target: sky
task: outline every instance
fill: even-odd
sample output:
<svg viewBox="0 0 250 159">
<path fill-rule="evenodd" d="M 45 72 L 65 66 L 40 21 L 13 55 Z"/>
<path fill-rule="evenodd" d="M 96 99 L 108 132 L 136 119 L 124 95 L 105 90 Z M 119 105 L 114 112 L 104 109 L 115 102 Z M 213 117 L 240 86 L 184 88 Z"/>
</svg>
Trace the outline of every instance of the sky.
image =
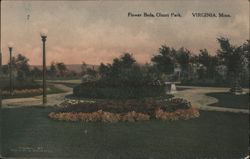
<svg viewBox="0 0 250 159">
<path fill-rule="evenodd" d="M 6 1 L 1 1 L 1 51 L 3 55 L 3 64 L 7 63 L 9 57 L 7 45 L 10 41 L 14 43 L 13 54 L 16 55 L 20 53 L 28 57 L 31 65 L 42 65 L 42 44 L 40 36 L 40 30 L 45 27 L 48 31 L 48 35 L 46 43 L 46 57 L 48 65 L 51 61 L 59 62 L 63 62 L 67 64 L 81 64 L 83 61 L 88 64 L 111 63 L 113 58 L 118 57 L 125 52 L 132 53 L 139 63 L 143 63 L 150 62 L 150 58 L 157 53 L 160 46 L 164 44 L 177 49 L 183 46 L 196 54 L 202 49 L 207 48 L 210 54 L 215 54 L 219 46 L 216 38 L 223 36 L 229 38 L 232 44 L 236 45 L 240 45 L 249 39 L 249 4 L 248 0 L 226 0 L 218 1 L 214 0 L 206 1 L 191 0 L 147 1 Z M 128 12 L 135 13 L 141 13 L 146 12 L 155 14 L 156 12 L 167 13 L 180 13 L 182 17 L 171 18 L 163 17 L 128 17 Z M 191 14 L 195 12 L 208 12 L 217 13 L 221 12 L 232 15 L 230 18 L 194 18 Z"/>
</svg>

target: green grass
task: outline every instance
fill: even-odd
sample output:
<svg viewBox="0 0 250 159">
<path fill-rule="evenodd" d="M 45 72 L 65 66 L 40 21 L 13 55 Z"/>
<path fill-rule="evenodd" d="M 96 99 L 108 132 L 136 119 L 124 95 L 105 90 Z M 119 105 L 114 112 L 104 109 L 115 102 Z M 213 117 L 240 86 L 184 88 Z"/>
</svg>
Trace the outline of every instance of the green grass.
<svg viewBox="0 0 250 159">
<path fill-rule="evenodd" d="M 137 158 L 142 159 L 151 157 L 155 159 L 176 158 L 239 158 L 245 156 L 248 152 L 248 138 L 249 132 L 248 121 L 249 115 L 215 112 L 206 112 L 202 111 L 200 118 L 184 121 L 166 122 L 154 120 L 143 122 L 129 123 L 125 122 L 115 123 L 92 123 L 72 122 L 52 121 L 47 116 L 54 108 L 32 107 L 24 107 L 22 108 L 3 109 L 2 113 L 3 117 L 2 148 L 3 155 L 9 157 L 33 157 L 37 156 L 44 157 L 71 158 L 102 159 Z M 88 130 L 87 134 L 83 131 Z"/>
<path fill-rule="evenodd" d="M 217 93 L 209 93 L 205 95 L 207 95 L 218 99 L 218 102 L 216 103 L 210 104 L 210 106 L 217 106 L 221 107 L 236 108 L 249 109 L 249 93 L 242 95 L 234 95 L 229 92 L 219 92 Z"/>
</svg>

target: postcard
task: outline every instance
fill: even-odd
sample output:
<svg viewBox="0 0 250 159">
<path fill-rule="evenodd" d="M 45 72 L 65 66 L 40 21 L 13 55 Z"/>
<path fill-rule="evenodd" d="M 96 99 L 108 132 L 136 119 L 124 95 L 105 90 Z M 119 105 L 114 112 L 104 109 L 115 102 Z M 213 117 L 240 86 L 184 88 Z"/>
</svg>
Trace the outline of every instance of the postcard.
<svg viewBox="0 0 250 159">
<path fill-rule="evenodd" d="M 80 0 L 73 1 L 67 0 L 27 0 L 1 0 L 0 87 L 0 158 L 28 158 L 35 159 L 39 158 L 78 159 L 249 159 L 249 153 L 249 5 L 249 0 L 204 1 L 200 0 L 175 0 L 155 1 L 151 0 L 125 1 L 103 0 L 104 1 Z"/>
</svg>

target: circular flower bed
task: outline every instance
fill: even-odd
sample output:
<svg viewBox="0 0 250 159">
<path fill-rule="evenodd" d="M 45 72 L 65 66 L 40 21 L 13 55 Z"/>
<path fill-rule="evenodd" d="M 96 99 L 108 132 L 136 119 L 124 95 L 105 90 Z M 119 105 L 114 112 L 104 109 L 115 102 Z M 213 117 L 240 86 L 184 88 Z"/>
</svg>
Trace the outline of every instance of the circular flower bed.
<svg viewBox="0 0 250 159">
<path fill-rule="evenodd" d="M 49 114 L 49 117 L 56 120 L 67 121 L 101 122 L 111 122 L 126 121 L 131 122 L 140 121 L 144 121 L 152 119 L 164 120 L 165 121 L 186 120 L 194 118 L 199 117 L 199 111 L 191 106 L 191 103 L 186 100 L 179 98 L 174 98 L 176 99 L 171 99 L 164 102 L 163 101 L 157 102 L 151 99 L 143 100 L 111 100 L 102 102 L 98 102 L 90 100 L 68 100 L 64 101 L 56 111 Z"/>
</svg>

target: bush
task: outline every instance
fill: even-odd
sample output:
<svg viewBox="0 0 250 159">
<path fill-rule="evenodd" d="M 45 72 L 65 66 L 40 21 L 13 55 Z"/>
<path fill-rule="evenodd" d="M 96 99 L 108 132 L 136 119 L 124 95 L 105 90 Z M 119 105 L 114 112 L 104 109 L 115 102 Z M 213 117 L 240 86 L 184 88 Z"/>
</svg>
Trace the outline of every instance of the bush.
<svg viewBox="0 0 250 159">
<path fill-rule="evenodd" d="M 163 103 L 160 108 L 165 111 L 169 112 L 173 112 L 179 109 L 188 109 L 192 107 L 191 103 L 188 101 L 182 98 L 172 98 L 171 96 L 168 100 L 164 101 L 164 105 Z"/>
<path fill-rule="evenodd" d="M 94 82 L 92 83 L 84 83 L 75 87 L 74 86 L 73 92 L 74 96 L 88 98 L 109 98 L 120 99 L 125 98 L 123 99 L 134 98 L 153 97 L 166 96 L 165 90 L 163 86 L 139 86 L 135 87 L 121 86 L 113 87 L 100 85 L 96 84 Z"/>
</svg>

